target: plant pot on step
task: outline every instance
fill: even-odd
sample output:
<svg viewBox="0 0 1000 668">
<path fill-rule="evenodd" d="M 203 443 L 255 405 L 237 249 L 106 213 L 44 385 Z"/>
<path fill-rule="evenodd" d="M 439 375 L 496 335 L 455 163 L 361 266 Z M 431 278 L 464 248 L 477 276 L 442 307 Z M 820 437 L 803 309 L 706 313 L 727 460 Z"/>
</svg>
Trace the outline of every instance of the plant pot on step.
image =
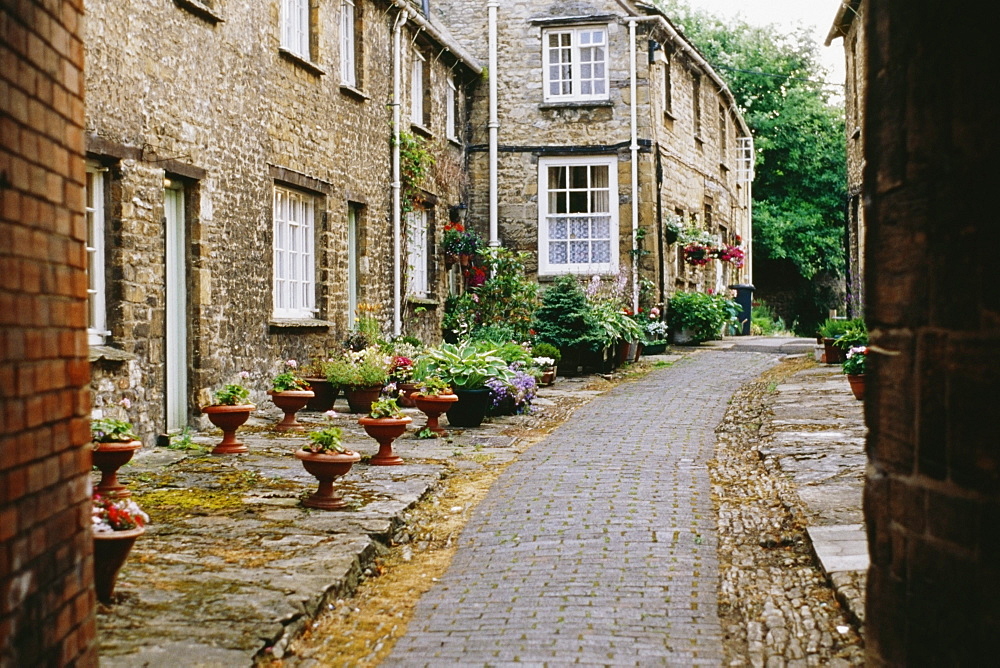
<svg viewBox="0 0 1000 668">
<path fill-rule="evenodd" d="M 392 449 L 392 442 L 404 433 L 408 424 L 413 421 L 411 417 L 395 418 L 373 418 L 369 416 L 360 417 L 358 422 L 362 425 L 368 435 L 375 439 L 379 444 L 379 452 L 370 460 L 369 464 L 379 466 L 390 466 L 404 464 L 402 458 L 395 454 Z"/>
<path fill-rule="evenodd" d="M 543 372 L 539 381 L 540 385 L 549 386 L 554 383 L 557 376 L 557 366 L 547 367 Z"/>
<path fill-rule="evenodd" d="M 351 413 L 368 413 L 371 409 L 371 405 L 380 397 L 382 390 L 382 386 L 372 386 L 370 387 L 350 387 L 344 388 L 344 393 Z"/>
<path fill-rule="evenodd" d="M 278 392 L 271 390 L 266 393 L 271 397 L 272 402 L 285 413 L 283 419 L 276 424 L 274 428 L 279 431 L 304 431 L 306 427 L 297 421 L 296 413 L 304 408 L 310 399 L 314 397 L 314 393 L 310 390 L 289 390 Z"/>
<path fill-rule="evenodd" d="M 248 452 L 247 446 L 235 437 L 236 430 L 247 421 L 255 406 L 251 404 L 235 405 L 222 405 L 217 404 L 202 407 L 202 411 L 216 427 L 223 431 L 223 438 L 210 453 L 214 455 L 236 454 Z"/>
<path fill-rule="evenodd" d="M 101 480 L 94 489 L 94 492 L 109 498 L 126 498 L 131 496 L 131 492 L 116 479 L 118 470 L 132 459 L 136 451 L 142 447 L 142 442 L 138 440 L 125 442 L 96 442 L 92 444 L 92 465 L 98 468 L 102 474 Z"/>
<path fill-rule="evenodd" d="M 427 416 L 425 428 L 439 435 L 446 435 L 446 430 L 440 426 L 439 421 L 440 416 L 448 412 L 459 399 L 457 395 L 453 394 L 443 394 L 431 396 L 415 393 L 412 398 L 416 407 Z"/>
<path fill-rule="evenodd" d="M 667 341 L 657 341 L 647 344 L 645 344 L 641 352 L 642 355 L 657 355 L 662 354 L 666 351 L 667 345 Z"/>
<path fill-rule="evenodd" d="M 491 393 L 488 388 L 476 389 L 454 390 L 454 394 L 458 396 L 458 400 L 446 414 L 449 425 L 455 427 L 477 427 L 481 425 L 491 402 Z"/>
<path fill-rule="evenodd" d="M 126 530 L 93 533 L 94 543 L 93 559 L 94 567 L 94 582 L 97 599 L 101 602 L 107 604 L 111 603 L 118 574 L 125 562 L 137 538 L 143 534 L 145 529 L 142 525 L 132 529 Z"/>
<path fill-rule="evenodd" d="M 325 378 L 315 377 L 308 377 L 304 379 L 309 385 L 314 393 L 314 397 L 308 400 L 305 410 L 320 412 L 330 411 L 333 407 L 339 392 L 339 388 L 335 385 Z"/>
<path fill-rule="evenodd" d="M 854 397 L 858 400 L 865 400 L 866 382 L 865 374 L 846 374 Z"/>
<path fill-rule="evenodd" d="M 836 338 L 824 338 L 823 342 L 825 357 L 825 362 L 828 364 L 839 364 L 844 362 L 844 351 L 839 346 L 835 345 Z"/>
<path fill-rule="evenodd" d="M 398 384 L 398 406 L 411 408 L 416 407 L 413 397 L 417 389 L 416 383 L 406 382 Z"/>
<path fill-rule="evenodd" d="M 295 457 L 301 461 L 306 471 L 318 479 L 319 485 L 318 490 L 301 502 L 303 506 L 325 510 L 332 510 L 344 507 L 346 503 L 333 486 L 334 480 L 348 473 L 354 464 L 360 460 L 360 454 L 352 451 L 348 451 L 344 453 L 315 453 L 300 449 L 294 453 Z"/>
</svg>

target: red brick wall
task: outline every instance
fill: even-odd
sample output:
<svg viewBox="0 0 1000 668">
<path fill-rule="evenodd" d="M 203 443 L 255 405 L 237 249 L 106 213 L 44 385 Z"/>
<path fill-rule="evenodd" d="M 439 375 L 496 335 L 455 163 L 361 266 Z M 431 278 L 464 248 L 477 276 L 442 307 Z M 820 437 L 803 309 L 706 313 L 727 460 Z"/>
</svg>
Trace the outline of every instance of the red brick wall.
<svg viewBox="0 0 1000 668">
<path fill-rule="evenodd" d="M 996 424 L 1000 392 L 1000 282 L 997 278 L 997 250 L 1000 246 L 996 186 L 1000 138 L 993 99 L 998 49 L 995 31 L 1000 12 L 994 4 L 982 12 L 927 0 L 881 0 L 866 3 L 868 70 L 864 129 L 866 166 L 864 180 L 868 229 L 866 276 L 867 317 L 874 345 L 866 406 L 870 465 L 865 495 L 865 512 L 872 564 L 869 572 L 866 621 L 868 666 L 973 666 L 996 656 L 1000 627 L 1000 435 Z"/>
<path fill-rule="evenodd" d="M 0 223 L 0 666 L 96 665 L 88 485 L 90 460 L 83 446 L 89 439 L 89 397 L 88 390 L 85 227 L 83 213 L 83 48 L 80 33 L 83 0 L 0 0 Z"/>
</svg>

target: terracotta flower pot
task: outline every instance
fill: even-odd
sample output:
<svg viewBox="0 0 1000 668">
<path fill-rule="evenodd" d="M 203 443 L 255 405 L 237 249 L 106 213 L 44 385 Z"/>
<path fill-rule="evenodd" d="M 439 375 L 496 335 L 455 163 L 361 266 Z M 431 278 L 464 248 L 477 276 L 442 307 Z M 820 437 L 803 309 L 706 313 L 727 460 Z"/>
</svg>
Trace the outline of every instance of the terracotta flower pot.
<svg viewBox="0 0 1000 668">
<path fill-rule="evenodd" d="M 251 404 L 244 405 L 210 405 L 202 408 L 202 413 L 207 415 L 211 423 L 223 431 L 223 440 L 210 452 L 214 455 L 235 454 L 248 452 L 247 446 L 235 438 L 236 430 L 247 421 L 255 406 Z"/>
<path fill-rule="evenodd" d="M 853 394 L 857 400 L 864 400 L 865 396 L 866 385 L 865 374 L 847 374 L 847 378 L 849 382 Z"/>
<path fill-rule="evenodd" d="M 398 389 L 398 406 L 411 408 L 416 407 L 413 397 L 416 391 L 417 385 L 414 383 L 399 383 L 397 387 Z"/>
<path fill-rule="evenodd" d="M 94 565 L 94 581 L 97 599 L 106 605 L 111 603 L 118 574 L 125 562 L 137 538 L 144 533 L 145 528 L 140 526 L 129 530 L 93 533 L 94 543 L 93 561 Z"/>
<path fill-rule="evenodd" d="M 331 510 L 344 507 L 346 503 L 333 487 L 334 480 L 348 473 L 354 464 L 360 460 L 360 454 L 350 451 L 343 453 L 314 453 L 299 449 L 294 453 L 296 458 L 301 461 L 306 471 L 318 479 L 319 485 L 317 491 L 302 501 L 302 506 L 327 510 Z"/>
<path fill-rule="evenodd" d="M 310 390 L 291 390 L 278 392 L 268 391 L 273 403 L 285 413 L 283 419 L 275 425 L 275 429 L 281 431 L 302 431 L 306 428 L 296 420 L 296 413 L 305 407 L 310 399 L 314 397 L 314 393 Z"/>
<path fill-rule="evenodd" d="M 306 410 L 320 412 L 330 411 L 333 407 L 339 392 L 339 387 L 331 383 L 325 378 L 314 377 L 304 378 L 309 384 L 315 396 L 306 403 Z"/>
<path fill-rule="evenodd" d="M 371 387 L 352 387 L 344 389 L 345 396 L 348 402 L 350 412 L 355 413 L 370 413 L 372 403 L 378 399 L 382 391 L 382 386 L 373 386 Z"/>
<path fill-rule="evenodd" d="M 392 449 L 392 442 L 404 433 L 408 424 L 413 421 L 411 417 L 395 418 L 373 418 L 369 416 L 359 417 L 359 422 L 363 427 L 368 435 L 378 441 L 380 447 L 378 452 L 369 463 L 378 466 L 387 466 L 404 464 L 402 458 L 395 454 Z"/>
<path fill-rule="evenodd" d="M 141 441 L 135 440 L 127 442 L 101 442 L 92 444 L 92 465 L 97 467 L 101 471 L 102 478 L 93 491 L 109 498 L 126 498 L 131 496 L 131 492 L 117 480 L 118 469 L 130 461 L 137 450 L 143 446 Z"/>
<path fill-rule="evenodd" d="M 548 386 L 552 385 L 555 381 L 557 374 L 557 368 L 555 365 L 544 370 L 540 379 L 539 382 L 541 385 Z"/>
<path fill-rule="evenodd" d="M 416 407 L 427 416 L 427 419 L 425 427 L 436 434 L 443 435 L 447 434 L 446 430 L 439 425 L 439 417 L 450 409 L 454 403 L 458 401 L 458 396 L 454 394 L 444 394 L 432 396 L 427 396 L 417 393 L 412 397 Z"/>
<path fill-rule="evenodd" d="M 827 364 L 838 364 L 844 362 L 844 352 L 840 347 L 835 345 L 834 343 L 837 339 L 829 338 L 825 338 L 823 342 L 824 344 L 825 360 Z"/>
</svg>

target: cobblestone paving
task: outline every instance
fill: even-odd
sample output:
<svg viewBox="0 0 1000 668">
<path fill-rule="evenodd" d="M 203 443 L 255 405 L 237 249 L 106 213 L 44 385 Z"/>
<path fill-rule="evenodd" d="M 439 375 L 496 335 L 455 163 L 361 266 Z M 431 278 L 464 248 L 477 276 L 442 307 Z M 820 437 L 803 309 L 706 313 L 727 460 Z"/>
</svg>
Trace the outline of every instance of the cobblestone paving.
<svg viewBox="0 0 1000 668">
<path fill-rule="evenodd" d="M 463 534 L 457 556 L 440 584 L 423 597 L 408 632 L 384 666 L 496 665 L 505 664 L 722 665 L 724 658 L 718 608 L 719 581 L 716 525 L 706 464 L 713 455 L 716 430 L 732 392 L 775 362 L 773 354 L 703 352 L 598 397 L 510 467 L 477 510 Z"/>
</svg>

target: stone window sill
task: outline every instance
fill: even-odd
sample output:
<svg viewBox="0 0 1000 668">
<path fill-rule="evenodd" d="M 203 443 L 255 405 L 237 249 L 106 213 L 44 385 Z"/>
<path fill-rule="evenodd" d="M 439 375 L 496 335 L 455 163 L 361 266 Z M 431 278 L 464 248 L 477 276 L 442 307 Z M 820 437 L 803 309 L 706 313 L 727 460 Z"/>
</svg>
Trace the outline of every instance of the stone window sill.
<svg viewBox="0 0 1000 668">
<path fill-rule="evenodd" d="M 186 10 L 213 25 L 223 22 L 225 20 L 206 4 L 197 0 L 174 0 L 175 4 L 181 8 Z"/>
<path fill-rule="evenodd" d="M 420 124 L 415 123 L 411 123 L 411 130 L 415 133 L 419 135 L 423 136 L 427 138 L 433 138 L 433 134 L 432 131 Z"/>
<path fill-rule="evenodd" d="M 340 89 L 341 93 L 363 102 L 367 101 L 371 98 L 358 88 L 346 83 L 340 83 Z"/>
<path fill-rule="evenodd" d="M 427 296 L 418 296 L 412 295 L 407 297 L 407 303 L 413 306 L 428 308 L 437 308 L 440 304 L 439 300 L 432 294 Z"/>
<path fill-rule="evenodd" d="M 614 106 L 614 102 L 610 100 L 590 100 L 588 101 L 574 101 L 552 102 L 545 102 L 538 105 L 539 110 L 577 109 L 612 107 Z"/>
<path fill-rule="evenodd" d="M 294 318 L 276 318 L 270 320 L 268 324 L 270 328 L 279 330 L 298 329 L 326 329 L 334 326 L 334 323 L 324 320 L 305 318 L 300 319 Z"/>
<path fill-rule="evenodd" d="M 285 49 L 279 47 L 279 54 L 285 59 L 317 76 L 322 76 L 326 75 L 326 71 L 316 64 L 306 59 L 299 55 Z"/>
<path fill-rule="evenodd" d="M 90 362 L 106 361 L 107 362 L 124 362 L 138 359 L 135 355 L 109 346 L 99 345 L 90 345 L 88 355 Z"/>
</svg>

